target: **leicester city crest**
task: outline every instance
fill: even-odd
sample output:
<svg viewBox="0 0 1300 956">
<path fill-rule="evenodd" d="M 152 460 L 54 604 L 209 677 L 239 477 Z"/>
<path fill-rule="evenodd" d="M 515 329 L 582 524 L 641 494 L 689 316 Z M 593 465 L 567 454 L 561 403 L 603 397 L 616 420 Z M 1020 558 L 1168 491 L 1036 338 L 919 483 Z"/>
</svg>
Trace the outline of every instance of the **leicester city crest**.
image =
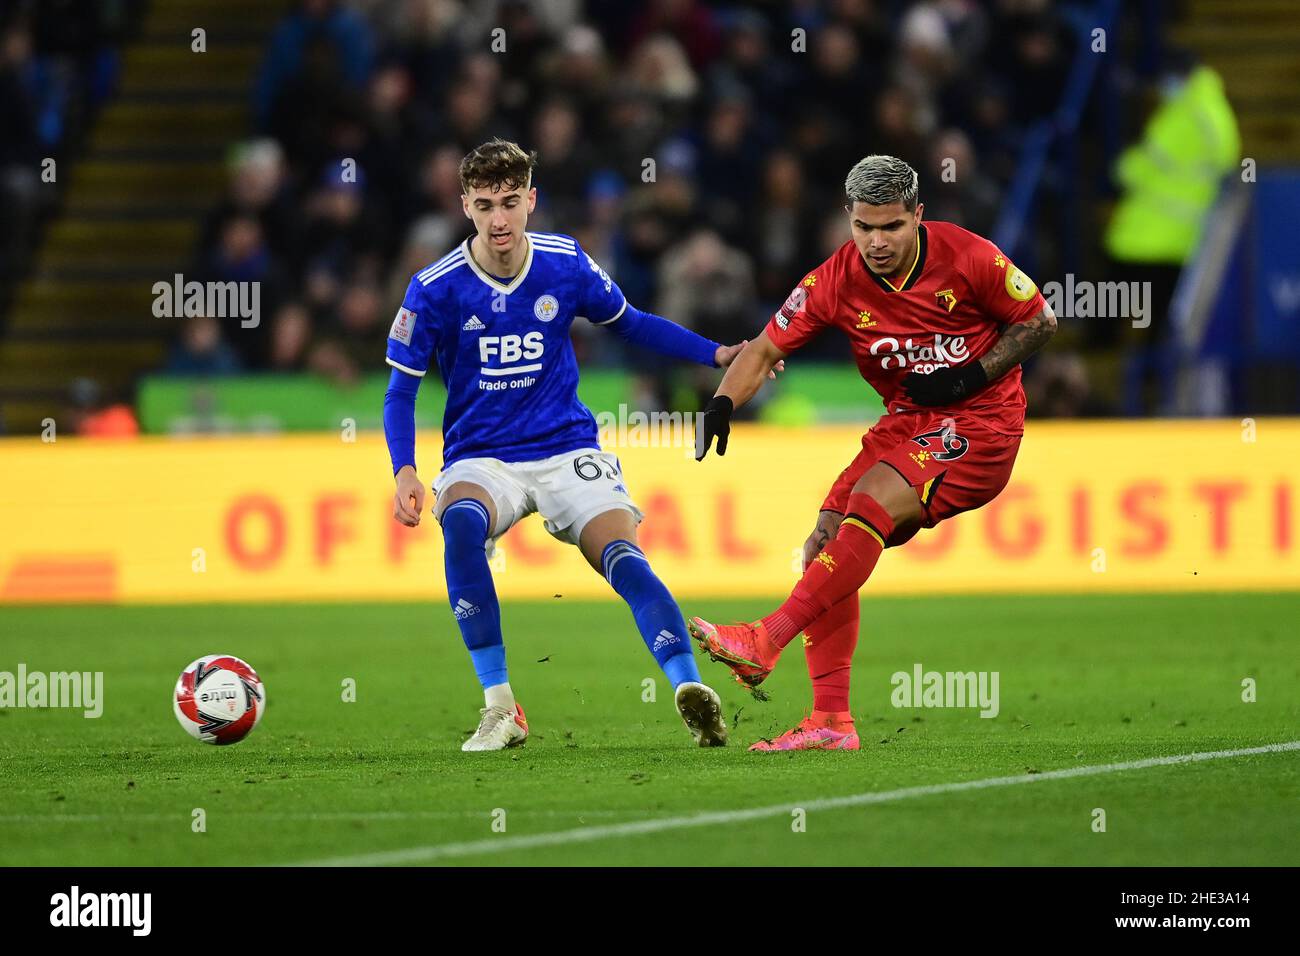
<svg viewBox="0 0 1300 956">
<path fill-rule="evenodd" d="M 546 294 L 541 296 L 535 301 L 534 308 L 534 313 L 537 319 L 543 322 L 549 322 L 556 317 L 559 311 L 558 301 L 554 296 Z"/>
</svg>

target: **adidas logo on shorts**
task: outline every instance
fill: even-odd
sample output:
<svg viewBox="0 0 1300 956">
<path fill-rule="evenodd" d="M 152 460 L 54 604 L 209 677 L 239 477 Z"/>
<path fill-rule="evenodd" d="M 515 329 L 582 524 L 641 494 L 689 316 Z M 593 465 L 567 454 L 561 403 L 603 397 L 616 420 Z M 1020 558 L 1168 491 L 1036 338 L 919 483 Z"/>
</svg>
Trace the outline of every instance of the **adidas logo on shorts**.
<svg viewBox="0 0 1300 956">
<path fill-rule="evenodd" d="M 453 609 L 456 620 L 463 620 L 480 612 L 479 607 L 461 598 L 457 603 Z"/>
<path fill-rule="evenodd" d="M 466 321 L 462 327 L 463 331 L 480 331 L 485 330 L 485 325 L 476 315 L 472 315 L 469 320 Z"/>
<path fill-rule="evenodd" d="M 660 631 L 655 640 L 652 647 L 652 652 L 657 652 L 666 647 L 672 644 L 680 643 L 680 639 L 668 630 L 666 629 Z"/>
</svg>

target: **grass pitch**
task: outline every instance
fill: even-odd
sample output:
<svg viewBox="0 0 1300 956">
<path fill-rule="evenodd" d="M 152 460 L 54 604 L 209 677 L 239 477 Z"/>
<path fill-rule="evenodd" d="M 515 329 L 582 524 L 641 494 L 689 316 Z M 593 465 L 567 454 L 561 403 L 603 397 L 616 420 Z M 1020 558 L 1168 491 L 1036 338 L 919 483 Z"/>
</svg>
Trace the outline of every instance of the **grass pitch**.
<svg viewBox="0 0 1300 956">
<path fill-rule="evenodd" d="M 0 671 L 104 671 L 105 710 L 98 720 L 70 710 L 0 709 L 0 865 L 251 865 L 346 859 L 423 847 L 408 859 L 467 864 L 872 864 L 1300 865 L 1300 752 L 1290 751 L 898 799 L 887 803 L 807 811 L 803 833 L 791 813 L 636 833 L 590 829 L 756 807 L 799 807 L 824 798 L 1300 740 L 1300 656 L 1293 623 L 1300 619 L 1300 593 L 1255 595 L 865 599 L 852 700 L 864 749 L 857 753 L 749 754 L 745 746 L 797 723 L 812 699 L 797 643 L 768 682 L 774 700 L 758 704 L 728 680 L 723 666 L 701 659 L 701 671 L 723 694 L 734 745 L 720 750 L 695 750 L 672 707 L 671 694 L 621 604 L 556 601 L 503 607 L 513 686 L 529 714 L 532 736 L 524 748 L 497 754 L 462 754 L 458 746 L 475 725 L 482 698 L 450 615 L 442 605 L 0 608 Z M 217 651 L 248 659 L 266 682 L 269 706 L 261 725 L 240 745 L 221 748 L 194 743 L 172 717 L 170 695 L 178 672 L 193 659 Z M 999 671 L 1000 713 L 984 720 L 973 709 L 895 709 L 890 677 L 919 663 L 928 671 Z M 691 602 L 684 610 L 727 621 L 766 611 L 770 602 Z M 531 848 L 525 837 L 573 830 L 572 834 Z M 344 679 L 356 680 L 356 702 L 343 701 Z M 1256 701 L 1242 701 L 1245 678 L 1256 681 Z M 654 678 L 655 701 L 645 702 L 644 678 Z M 1094 832 L 1097 808 L 1105 811 L 1105 832 Z M 195 809 L 202 809 L 207 831 L 195 832 Z"/>
</svg>

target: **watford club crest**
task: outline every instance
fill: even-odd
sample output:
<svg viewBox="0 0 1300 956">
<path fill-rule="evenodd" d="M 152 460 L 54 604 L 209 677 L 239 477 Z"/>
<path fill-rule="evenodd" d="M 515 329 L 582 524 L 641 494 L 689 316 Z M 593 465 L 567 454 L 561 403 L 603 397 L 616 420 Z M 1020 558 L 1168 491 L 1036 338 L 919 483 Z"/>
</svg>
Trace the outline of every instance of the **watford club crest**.
<svg viewBox="0 0 1300 956">
<path fill-rule="evenodd" d="M 952 289 L 945 289 L 935 293 L 936 297 L 942 305 L 946 308 L 947 312 L 951 313 L 958 301 Z"/>
</svg>

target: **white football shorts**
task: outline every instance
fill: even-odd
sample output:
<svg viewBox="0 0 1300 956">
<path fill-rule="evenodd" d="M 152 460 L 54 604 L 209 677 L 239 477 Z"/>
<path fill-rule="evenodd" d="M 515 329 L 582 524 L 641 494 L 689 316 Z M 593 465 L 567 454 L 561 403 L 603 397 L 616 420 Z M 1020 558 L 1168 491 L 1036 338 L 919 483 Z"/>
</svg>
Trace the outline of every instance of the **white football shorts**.
<svg viewBox="0 0 1300 956">
<path fill-rule="evenodd" d="M 486 549 L 490 558 L 494 552 L 495 542 L 516 523 L 532 513 L 541 514 L 546 531 L 560 541 L 577 545 L 585 525 L 597 515 L 618 508 L 631 512 L 638 525 L 644 516 L 630 498 L 616 455 L 594 448 L 587 448 L 528 462 L 506 462 L 491 458 L 472 458 L 459 460 L 440 473 L 432 485 L 435 494 L 457 482 L 469 482 L 483 487 L 492 497 L 496 513 L 496 526 L 491 529 Z"/>
</svg>

